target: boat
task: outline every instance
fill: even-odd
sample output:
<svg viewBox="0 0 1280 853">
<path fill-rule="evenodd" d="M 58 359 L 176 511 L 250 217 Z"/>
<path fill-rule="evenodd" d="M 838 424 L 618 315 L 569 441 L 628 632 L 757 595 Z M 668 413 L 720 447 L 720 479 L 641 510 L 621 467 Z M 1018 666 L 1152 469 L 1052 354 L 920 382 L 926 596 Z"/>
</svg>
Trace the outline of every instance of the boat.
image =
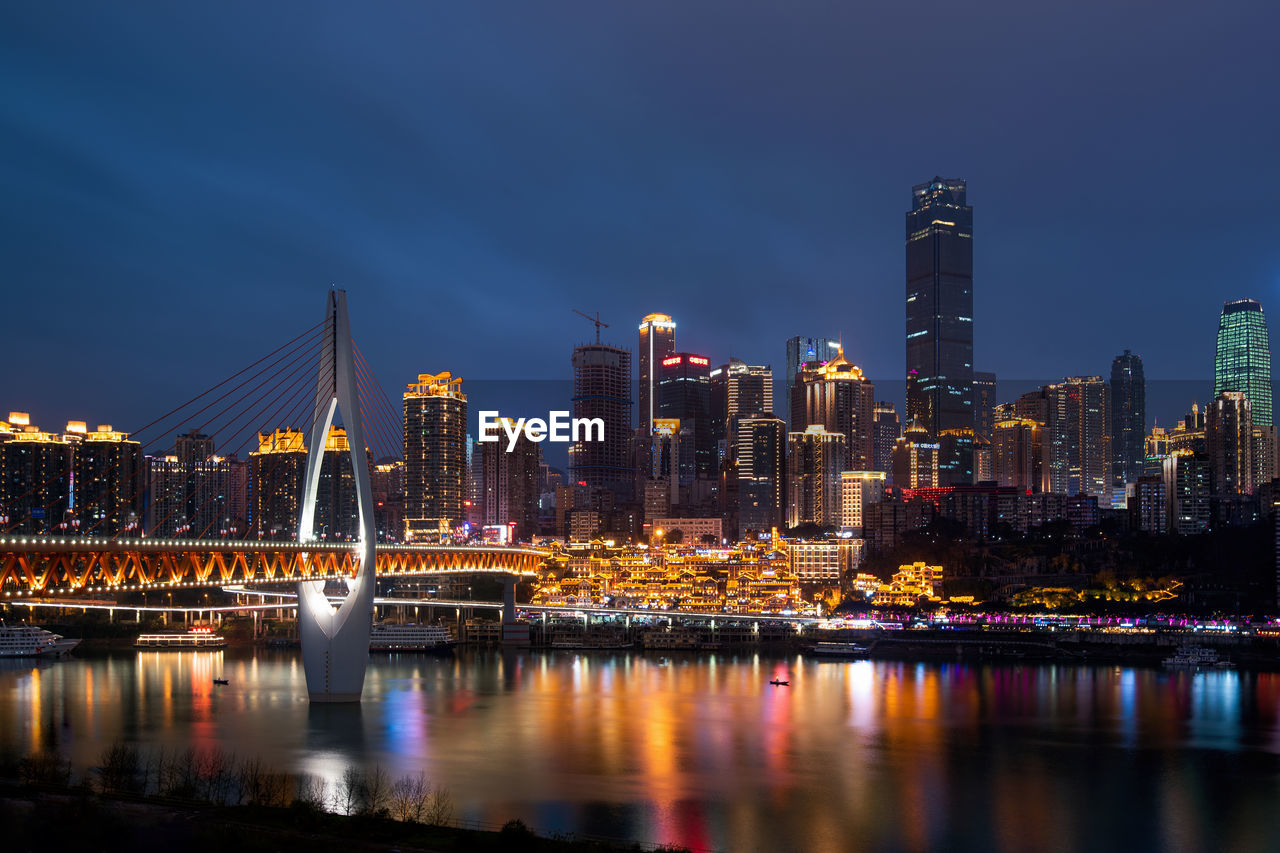
<svg viewBox="0 0 1280 853">
<path fill-rule="evenodd" d="M 444 627 L 432 625 L 379 623 L 372 627 L 369 651 L 382 652 L 411 652 L 446 653 L 451 652 L 456 643 Z"/>
<path fill-rule="evenodd" d="M 214 685 L 228 685 L 230 680 L 225 679 L 215 678 L 213 680 Z"/>
<path fill-rule="evenodd" d="M 822 641 L 815 644 L 808 650 L 809 654 L 825 657 L 866 657 L 870 648 L 857 643 L 837 641 Z"/>
<path fill-rule="evenodd" d="M 139 635 L 134 644 L 135 648 L 165 650 L 203 650 L 223 648 L 227 645 L 226 639 L 215 633 L 210 626 L 196 626 L 183 633 L 171 632 Z"/>
<path fill-rule="evenodd" d="M 1179 647 L 1174 655 L 1164 660 L 1164 666 L 1170 668 L 1198 669 L 1203 668 L 1222 669 L 1234 667 L 1234 663 L 1229 660 L 1221 658 L 1217 650 L 1193 645 L 1184 645 Z"/>
<path fill-rule="evenodd" d="M 789 686 L 789 680 L 782 680 L 775 679 L 768 682 L 772 685 L 777 686 Z"/>
<path fill-rule="evenodd" d="M 60 635 L 32 625 L 24 625 L 12 626 L 0 621 L 0 658 L 35 657 L 61 657 L 71 652 L 81 641 L 80 639 L 67 639 Z"/>
</svg>

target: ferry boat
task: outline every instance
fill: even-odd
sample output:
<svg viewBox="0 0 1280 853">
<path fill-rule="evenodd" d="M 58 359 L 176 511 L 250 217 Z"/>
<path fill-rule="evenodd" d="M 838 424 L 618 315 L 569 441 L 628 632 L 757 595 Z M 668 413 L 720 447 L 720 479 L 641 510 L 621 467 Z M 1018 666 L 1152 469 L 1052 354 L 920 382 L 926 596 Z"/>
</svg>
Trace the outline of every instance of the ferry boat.
<svg viewBox="0 0 1280 853">
<path fill-rule="evenodd" d="M 57 634 L 35 626 L 28 625 L 10 626 L 0 620 L 0 658 L 35 657 L 61 657 L 71 652 L 81 641 L 77 639 L 67 639 Z"/>
<path fill-rule="evenodd" d="M 1193 645 L 1183 645 L 1177 649 L 1176 654 L 1164 660 L 1164 666 L 1171 668 L 1213 668 L 1220 669 L 1234 667 L 1234 662 L 1221 658 L 1217 650 Z"/>
<path fill-rule="evenodd" d="M 447 653 L 453 649 L 455 642 L 444 627 L 431 625 L 378 623 L 373 626 L 370 641 L 370 651 L 379 652 L 412 652 Z"/>
<path fill-rule="evenodd" d="M 223 648 L 228 645 L 225 638 L 215 633 L 211 627 L 197 626 L 190 629 L 185 633 L 168 633 L 142 634 L 135 641 L 135 648 L 185 650 L 206 650 Z"/>
<path fill-rule="evenodd" d="M 819 641 L 808 650 L 810 654 L 825 657 L 866 657 L 869 651 L 868 647 L 853 642 L 831 641 Z"/>
</svg>

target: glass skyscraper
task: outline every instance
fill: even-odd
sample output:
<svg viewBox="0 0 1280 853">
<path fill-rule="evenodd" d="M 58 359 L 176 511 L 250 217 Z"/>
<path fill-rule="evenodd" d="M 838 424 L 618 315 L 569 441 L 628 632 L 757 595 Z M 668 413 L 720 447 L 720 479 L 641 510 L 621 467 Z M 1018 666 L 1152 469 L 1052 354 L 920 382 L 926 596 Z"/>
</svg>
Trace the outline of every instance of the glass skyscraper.
<svg viewBox="0 0 1280 853">
<path fill-rule="evenodd" d="M 786 340 L 786 394 L 783 405 L 787 407 L 791 406 L 796 376 L 803 365 L 817 367 L 835 358 L 841 349 L 841 342 L 824 338 L 796 336 Z M 792 427 L 802 429 L 804 425 L 799 425 L 792 423 Z"/>
<path fill-rule="evenodd" d="M 1110 412 L 1114 486 L 1122 491 L 1125 483 L 1135 483 L 1145 463 L 1146 412 L 1145 405 L 1145 383 L 1142 359 L 1127 349 L 1113 360 L 1110 379 L 1111 407 Z"/>
<path fill-rule="evenodd" d="M 1214 397 L 1226 391 L 1240 391 L 1249 399 L 1254 425 L 1271 426 L 1273 421 L 1271 381 L 1271 362 L 1268 332 L 1262 307 L 1258 301 L 1249 298 L 1224 303 L 1220 318 L 1216 348 Z"/>
<path fill-rule="evenodd" d="M 932 182 L 913 186 L 913 208 L 906 215 L 906 416 L 935 438 L 946 432 L 955 438 L 955 456 L 939 460 L 943 484 L 964 484 L 972 482 L 972 433 L 974 429 L 972 208 L 966 204 L 966 181 L 936 177 Z"/>
</svg>

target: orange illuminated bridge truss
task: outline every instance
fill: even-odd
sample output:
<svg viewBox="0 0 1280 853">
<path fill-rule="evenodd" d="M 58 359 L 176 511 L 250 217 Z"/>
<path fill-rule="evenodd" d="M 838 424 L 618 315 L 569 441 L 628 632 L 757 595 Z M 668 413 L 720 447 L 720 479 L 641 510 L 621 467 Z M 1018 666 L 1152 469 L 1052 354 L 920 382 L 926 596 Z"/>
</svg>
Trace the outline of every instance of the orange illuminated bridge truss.
<svg viewBox="0 0 1280 853">
<path fill-rule="evenodd" d="M 68 593 L 110 592 L 168 587 L 193 587 L 353 578 L 357 571 L 357 550 L 352 543 L 226 542 L 217 540 L 103 539 L 44 537 L 0 537 L 0 589 L 6 597 Z M 548 552 L 532 548 L 390 545 L 376 548 L 376 572 L 379 577 L 480 573 L 533 577 L 544 564 Z"/>
</svg>

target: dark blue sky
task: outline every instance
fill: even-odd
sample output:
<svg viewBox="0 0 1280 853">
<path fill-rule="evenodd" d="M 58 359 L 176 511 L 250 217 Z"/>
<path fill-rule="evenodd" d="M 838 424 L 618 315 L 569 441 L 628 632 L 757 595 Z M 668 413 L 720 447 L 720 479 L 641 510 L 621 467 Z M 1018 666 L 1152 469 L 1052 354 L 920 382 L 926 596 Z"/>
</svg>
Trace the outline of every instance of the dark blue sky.
<svg viewBox="0 0 1280 853">
<path fill-rule="evenodd" d="M 903 232 L 911 185 L 938 175 L 968 178 L 975 219 L 976 364 L 1008 378 L 1108 372 L 1112 355 L 1132 347 L 1153 379 L 1209 378 L 1221 301 L 1252 295 L 1276 316 L 1280 266 L 1280 113 L 1278 102 L 1280 3 L 1260 2 L 886 3 L 817 2 L 251 3 L 8 3 L 0 11 L 0 242 L 7 356 L 0 378 L 0 409 L 28 409 L 48 427 L 72 416 L 130 427 L 232 372 L 318 320 L 331 282 L 349 289 L 355 337 L 391 396 L 418 372 L 450 369 L 470 379 L 567 378 L 570 348 L 592 332 L 570 309 L 601 310 L 611 341 L 633 347 L 639 316 L 654 310 L 676 315 L 680 348 L 780 365 L 788 335 L 842 334 L 849 355 L 875 378 L 899 380 L 903 370 Z"/>
</svg>

